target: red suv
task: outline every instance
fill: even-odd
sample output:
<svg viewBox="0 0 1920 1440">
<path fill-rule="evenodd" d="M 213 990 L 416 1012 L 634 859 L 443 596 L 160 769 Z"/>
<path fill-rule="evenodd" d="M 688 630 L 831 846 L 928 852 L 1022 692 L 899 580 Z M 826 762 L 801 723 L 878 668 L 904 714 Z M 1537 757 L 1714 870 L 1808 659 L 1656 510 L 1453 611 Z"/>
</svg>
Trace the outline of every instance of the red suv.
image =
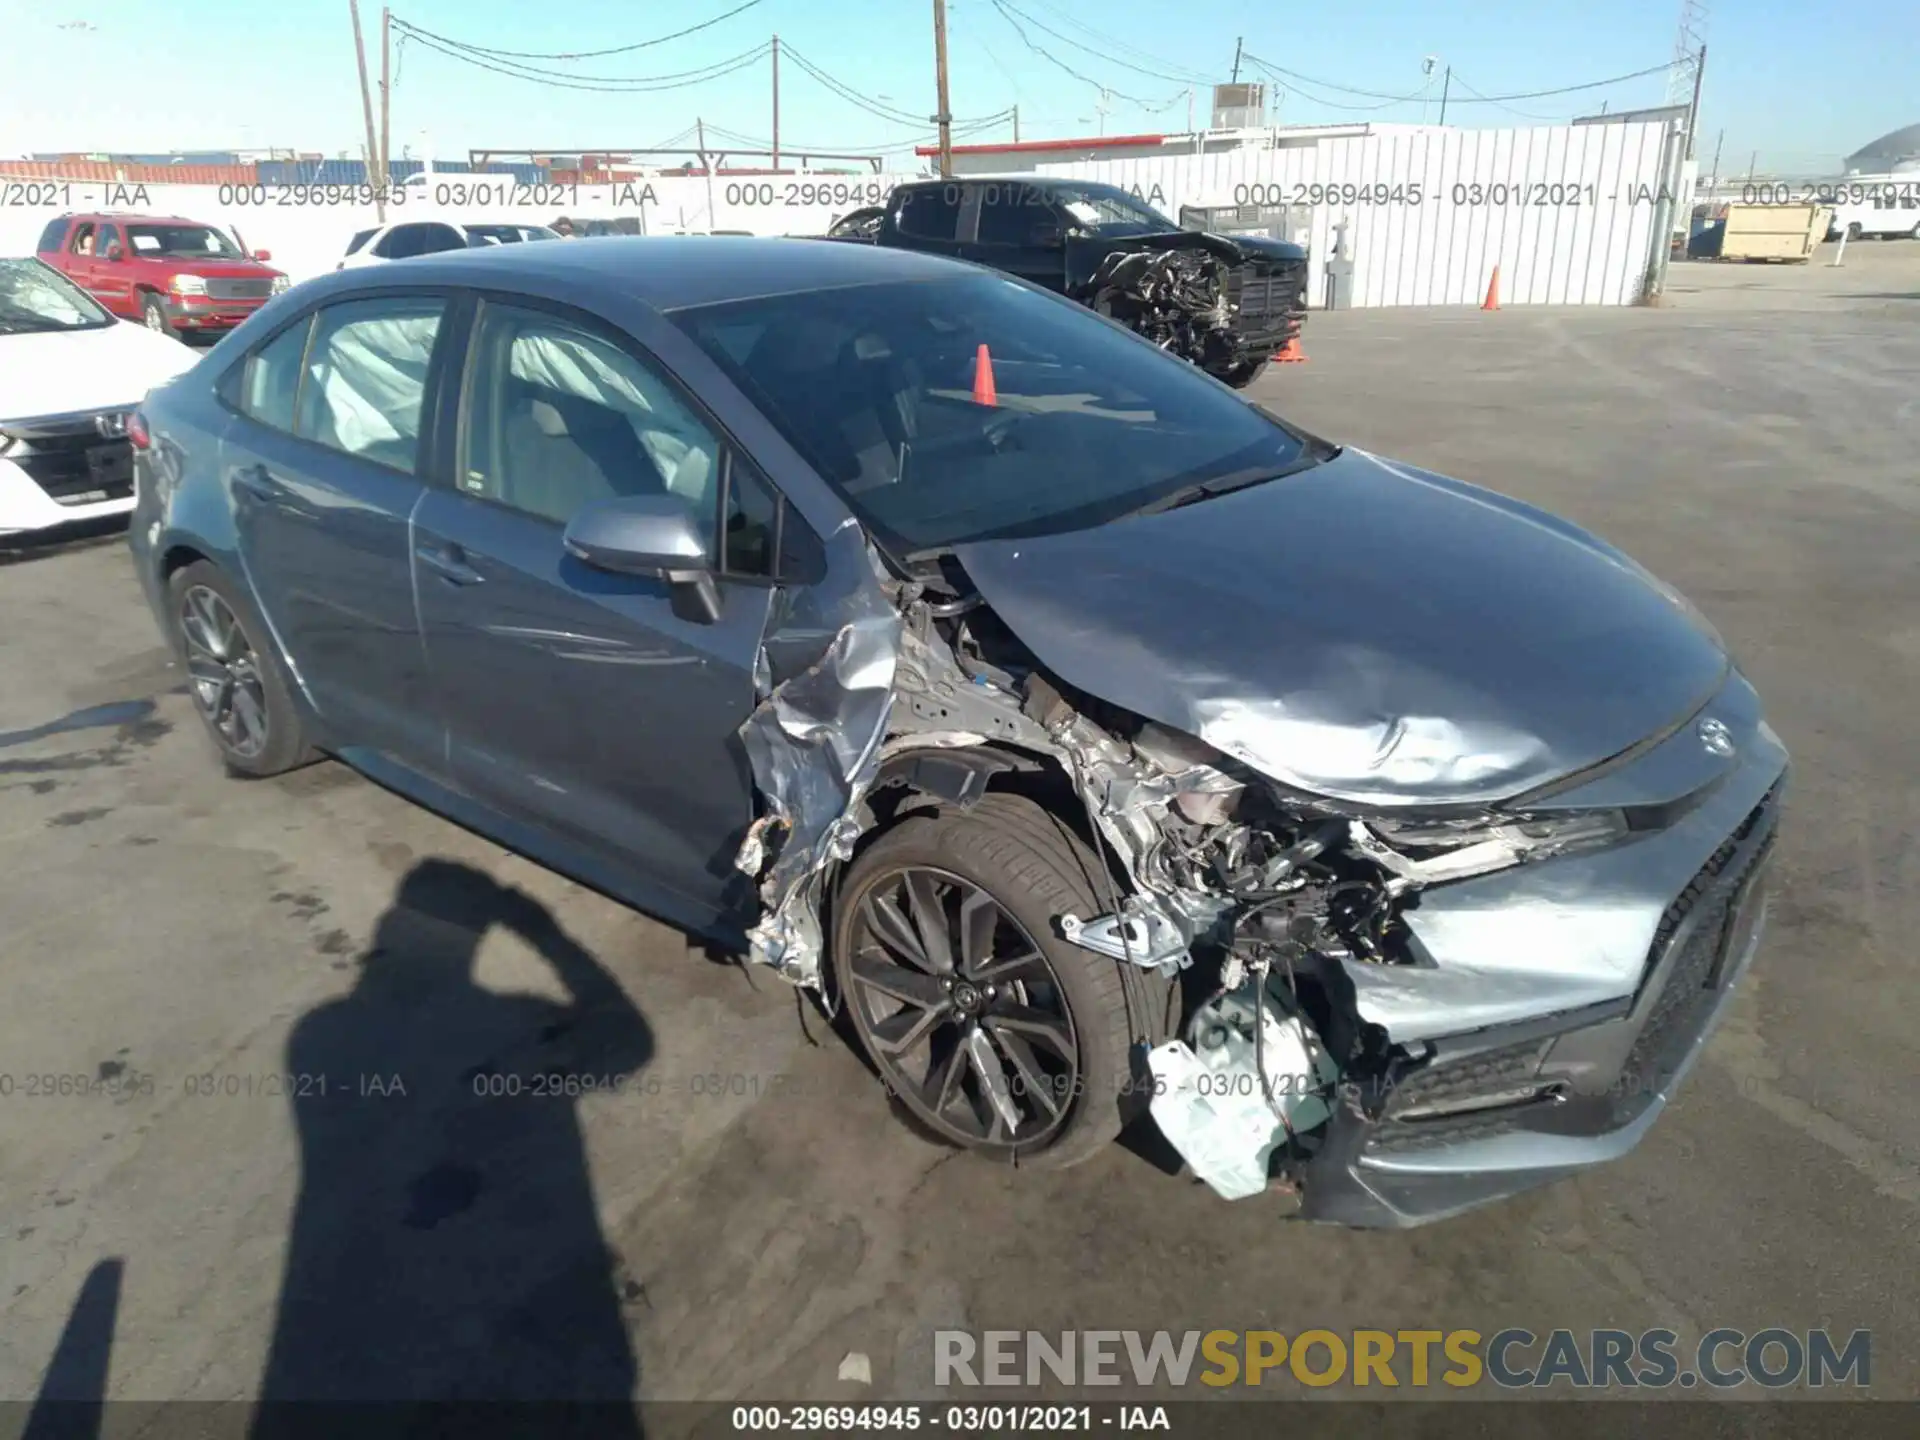
<svg viewBox="0 0 1920 1440">
<path fill-rule="evenodd" d="M 217 227 L 186 219 L 138 214 L 80 213 L 63 215 L 48 224 L 38 242 L 38 258 L 74 280 L 117 317 L 142 321 L 148 328 L 184 338 L 193 333 L 221 334 L 241 323 L 272 296 L 288 288 L 288 276 L 261 263 L 271 257 L 263 250 L 248 256 L 230 235 Z"/>
</svg>

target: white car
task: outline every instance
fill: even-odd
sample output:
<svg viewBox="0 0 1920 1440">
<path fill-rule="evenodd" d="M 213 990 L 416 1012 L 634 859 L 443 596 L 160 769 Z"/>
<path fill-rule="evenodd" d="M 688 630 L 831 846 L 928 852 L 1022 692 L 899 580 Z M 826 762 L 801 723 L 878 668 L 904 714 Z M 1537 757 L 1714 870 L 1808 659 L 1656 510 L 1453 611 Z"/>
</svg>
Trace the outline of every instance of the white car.
<svg viewBox="0 0 1920 1440">
<path fill-rule="evenodd" d="M 131 452 L 126 429 L 129 417 L 148 392 L 195 365 L 200 353 L 137 322 L 119 320 L 62 274 L 34 258 L 0 258 L 0 538 L 126 513 L 133 505 Z"/>
<path fill-rule="evenodd" d="M 477 222 L 424 219 L 409 219 L 357 232 L 351 239 L 344 257 L 335 265 L 337 271 L 425 254 L 508 243 L 562 238 L 548 226 L 519 222 Z"/>
</svg>

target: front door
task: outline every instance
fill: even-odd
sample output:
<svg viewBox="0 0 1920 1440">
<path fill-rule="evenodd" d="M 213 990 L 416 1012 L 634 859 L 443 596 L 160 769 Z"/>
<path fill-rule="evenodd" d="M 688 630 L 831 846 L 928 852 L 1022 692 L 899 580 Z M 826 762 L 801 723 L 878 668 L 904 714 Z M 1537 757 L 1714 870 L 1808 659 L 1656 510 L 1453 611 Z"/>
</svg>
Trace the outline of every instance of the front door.
<svg viewBox="0 0 1920 1440">
<path fill-rule="evenodd" d="M 432 489 L 415 519 L 415 557 L 421 624 L 442 710 L 448 718 L 454 777 L 472 795 L 567 847 L 560 864 L 687 924 L 724 914 L 751 891 L 731 862 L 754 812 L 751 771 L 736 732 L 755 706 L 754 676 L 778 563 L 765 544 L 781 506 L 773 491 L 733 455 L 704 415 L 633 339 L 575 311 L 484 300 L 474 330 L 452 486 Z M 564 551 L 566 521 L 592 500 L 635 495 L 677 496 L 713 541 L 721 603 L 715 619 L 684 618 L 668 581 L 595 570 Z M 715 531 L 724 493 L 730 518 L 724 550 Z"/>
<path fill-rule="evenodd" d="M 414 602 L 411 533 L 413 514 L 423 495 L 422 415 L 440 378 L 436 366 L 450 330 L 447 296 L 396 293 L 336 302 L 277 334 L 247 359 L 236 399 L 243 416 L 230 427 L 222 448 L 222 470 L 233 494 L 241 558 L 267 619 L 305 692 L 337 745 L 379 750 L 437 775 L 445 772 L 445 738 L 426 673 Z"/>
</svg>

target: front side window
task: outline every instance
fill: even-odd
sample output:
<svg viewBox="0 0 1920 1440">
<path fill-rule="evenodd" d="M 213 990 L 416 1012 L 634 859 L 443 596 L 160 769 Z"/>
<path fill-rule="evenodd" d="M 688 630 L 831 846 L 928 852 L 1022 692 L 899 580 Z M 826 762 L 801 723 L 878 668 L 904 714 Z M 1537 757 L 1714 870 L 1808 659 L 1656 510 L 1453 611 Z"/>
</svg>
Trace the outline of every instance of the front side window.
<svg viewBox="0 0 1920 1440">
<path fill-rule="evenodd" d="M 97 253 L 103 257 L 108 256 L 114 247 L 119 243 L 119 239 L 116 227 L 107 223 L 100 228 L 96 241 Z"/>
<path fill-rule="evenodd" d="M 408 472 L 415 468 L 429 364 L 447 302 L 433 297 L 396 296 L 349 300 L 319 310 L 299 390 L 295 430 L 300 436 L 341 452 Z"/>
<path fill-rule="evenodd" d="M 467 424 L 460 482 L 464 491 L 562 525 L 589 502 L 617 497 L 672 494 L 683 499 L 698 518 L 707 544 L 713 546 L 721 459 L 719 440 L 660 375 L 608 335 L 545 312 L 489 303 L 482 310 L 466 405 Z"/>
<path fill-rule="evenodd" d="M 1210 378 L 1074 304 L 1002 275 L 972 273 L 956 277 L 786 294 L 677 311 L 670 317 L 721 366 L 883 542 L 908 553 L 988 537 L 1051 533 L 1103 523 L 1189 485 L 1249 481 L 1294 467 L 1306 456 L 1307 440 Z"/>
<path fill-rule="evenodd" d="M 244 259 L 243 253 L 229 237 L 214 227 L 194 224 L 130 224 L 127 228 L 128 244 L 131 254 L 139 258 L 158 259 Z"/>
</svg>

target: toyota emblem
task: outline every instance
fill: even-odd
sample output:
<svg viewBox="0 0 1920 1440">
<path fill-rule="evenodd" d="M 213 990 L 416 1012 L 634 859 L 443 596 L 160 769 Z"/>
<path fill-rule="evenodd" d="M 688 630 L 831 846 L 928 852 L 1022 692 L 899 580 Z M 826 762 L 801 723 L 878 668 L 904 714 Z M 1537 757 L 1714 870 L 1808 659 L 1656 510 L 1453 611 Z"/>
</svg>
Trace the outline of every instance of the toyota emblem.
<svg viewBox="0 0 1920 1440">
<path fill-rule="evenodd" d="M 1705 749 L 1711 754 L 1722 757 L 1731 757 L 1736 750 L 1728 727 L 1721 721 L 1715 718 L 1708 718 L 1700 722 L 1697 733 Z"/>
</svg>

